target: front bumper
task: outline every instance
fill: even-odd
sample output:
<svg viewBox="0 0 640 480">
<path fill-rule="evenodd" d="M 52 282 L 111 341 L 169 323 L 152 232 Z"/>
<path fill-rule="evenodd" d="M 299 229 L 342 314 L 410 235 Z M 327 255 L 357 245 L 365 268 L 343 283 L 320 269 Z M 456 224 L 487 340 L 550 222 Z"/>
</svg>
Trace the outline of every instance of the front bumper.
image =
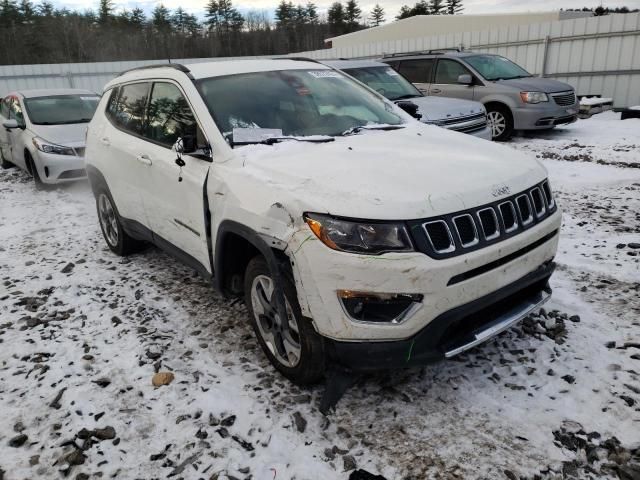
<svg viewBox="0 0 640 480">
<path fill-rule="evenodd" d="M 441 314 L 415 335 L 408 339 L 388 342 L 344 342 L 332 340 L 326 340 L 327 352 L 332 362 L 350 370 L 363 371 L 420 366 L 452 357 L 486 341 L 517 323 L 548 300 L 552 294 L 547 282 L 553 271 L 555 264 L 549 261 L 518 280 L 490 294 L 460 306 Z"/>
<path fill-rule="evenodd" d="M 34 162 L 38 171 L 40 178 L 44 183 L 51 184 L 80 180 L 86 178 L 85 161 L 83 157 L 62 155 L 49 154 L 39 151 L 34 154 Z"/>
<path fill-rule="evenodd" d="M 421 252 L 383 254 L 378 256 L 369 256 L 338 252 L 330 249 L 320 242 L 311 231 L 303 228 L 295 233 L 290 245 L 298 298 L 303 315 L 312 319 L 318 333 L 333 340 L 351 342 L 379 342 L 410 339 L 440 316 L 460 306 L 491 294 L 533 272 L 555 256 L 562 213 L 558 209 L 543 221 L 519 234 L 495 244 L 462 255 L 439 259 L 432 258 Z M 394 294 L 420 294 L 423 298 L 420 307 L 400 323 L 393 324 L 355 321 L 346 314 L 337 296 L 337 290 L 345 290 Z M 453 278 L 463 278 L 452 283 Z M 509 260 L 501 264 L 502 259 Z"/>
<path fill-rule="evenodd" d="M 513 110 L 514 118 L 514 128 L 517 130 L 526 130 L 547 129 L 552 128 L 557 125 L 572 123 L 576 121 L 578 117 L 579 107 L 578 101 L 572 105 L 564 106 L 557 105 L 552 99 L 548 102 L 529 105 L 523 105 Z"/>
</svg>

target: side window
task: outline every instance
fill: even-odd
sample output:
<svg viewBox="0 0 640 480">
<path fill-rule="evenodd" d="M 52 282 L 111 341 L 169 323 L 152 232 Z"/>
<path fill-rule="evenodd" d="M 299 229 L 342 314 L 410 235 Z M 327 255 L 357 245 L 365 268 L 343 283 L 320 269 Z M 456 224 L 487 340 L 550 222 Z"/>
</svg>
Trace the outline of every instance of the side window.
<svg viewBox="0 0 640 480">
<path fill-rule="evenodd" d="M 9 119 L 9 107 L 11 98 L 7 97 L 3 99 L 2 100 L 0 106 L 0 114 L 3 118 L 8 119 Z"/>
<path fill-rule="evenodd" d="M 13 102 L 11 103 L 10 110 L 10 118 L 12 118 L 16 119 L 19 125 L 24 125 L 25 123 L 21 105 L 18 99 L 13 99 Z"/>
<path fill-rule="evenodd" d="M 112 119 L 118 126 L 135 134 L 142 135 L 144 131 L 145 109 L 150 86 L 150 83 L 137 83 L 122 86 L 118 95 L 117 104 L 113 106 L 114 112 Z M 112 107 L 113 96 L 108 106 Z"/>
<path fill-rule="evenodd" d="M 115 87 L 110 93 L 109 101 L 108 101 L 106 109 L 106 115 L 112 120 L 116 122 L 119 91 L 119 87 Z"/>
<path fill-rule="evenodd" d="M 461 75 L 470 73 L 463 65 L 456 61 L 447 59 L 442 59 L 438 61 L 435 82 L 437 84 L 454 84 L 458 83 L 458 77 Z"/>
<path fill-rule="evenodd" d="M 156 82 L 153 86 L 148 109 L 147 126 L 144 136 L 153 141 L 169 147 L 173 146 L 178 138 L 186 136 L 196 136 L 198 127 L 195 118 L 187 101 L 178 87 L 172 83 Z"/>
<path fill-rule="evenodd" d="M 412 83 L 429 83 L 431 79 L 434 59 L 419 59 L 417 60 L 407 60 L 401 62 L 398 71 Z"/>
</svg>

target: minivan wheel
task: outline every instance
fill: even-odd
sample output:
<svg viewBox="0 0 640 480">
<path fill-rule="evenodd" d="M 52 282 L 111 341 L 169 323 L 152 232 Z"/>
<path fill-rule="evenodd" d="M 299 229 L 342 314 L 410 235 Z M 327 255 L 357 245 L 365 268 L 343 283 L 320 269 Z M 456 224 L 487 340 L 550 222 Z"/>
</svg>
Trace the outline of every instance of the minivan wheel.
<svg viewBox="0 0 640 480">
<path fill-rule="evenodd" d="M 269 360 L 284 376 L 297 385 L 309 385 L 317 382 L 323 377 L 325 368 L 323 339 L 314 329 L 310 320 L 303 317 L 298 302 L 294 284 L 289 275 L 284 274 L 280 275 L 285 299 L 286 319 L 281 318 L 277 310 L 275 294 L 276 288 L 274 277 L 264 257 L 258 256 L 249 261 L 244 278 L 245 302 L 249 311 L 252 326 L 262 348 Z"/>
<path fill-rule="evenodd" d="M 110 194 L 105 190 L 100 190 L 96 197 L 96 204 L 99 221 L 103 236 L 109 248 L 118 255 L 123 256 L 136 252 L 140 249 L 142 243 L 128 235 L 123 229 L 121 221 Z"/>
<path fill-rule="evenodd" d="M 513 119 L 511 113 L 507 108 L 499 106 L 492 106 L 487 108 L 487 121 L 492 133 L 492 139 L 496 141 L 505 141 L 511 138 L 513 131 Z"/>
</svg>

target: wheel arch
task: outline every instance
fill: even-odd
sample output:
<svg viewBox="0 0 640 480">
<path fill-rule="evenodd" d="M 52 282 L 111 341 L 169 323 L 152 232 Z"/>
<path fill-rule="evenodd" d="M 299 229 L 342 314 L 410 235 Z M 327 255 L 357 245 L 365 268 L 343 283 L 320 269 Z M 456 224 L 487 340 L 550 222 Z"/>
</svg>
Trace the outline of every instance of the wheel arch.
<svg viewBox="0 0 640 480">
<path fill-rule="evenodd" d="M 257 232 L 247 226 L 231 220 L 225 220 L 218 227 L 216 237 L 214 259 L 214 275 L 216 288 L 224 294 L 239 295 L 243 292 L 244 274 L 249 261 L 257 255 L 263 255 L 273 275 L 278 290 L 281 290 L 281 275 L 291 268 L 289 257 L 281 250 L 274 247 L 280 244 L 274 239 L 271 243 Z"/>
</svg>

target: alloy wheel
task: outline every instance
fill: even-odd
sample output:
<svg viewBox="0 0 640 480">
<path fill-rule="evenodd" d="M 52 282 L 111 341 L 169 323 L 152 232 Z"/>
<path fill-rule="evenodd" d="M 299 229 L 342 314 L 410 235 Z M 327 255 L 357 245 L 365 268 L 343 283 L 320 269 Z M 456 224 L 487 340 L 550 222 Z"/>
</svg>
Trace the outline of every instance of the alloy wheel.
<svg viewBox="0 0 640 480">
<path fill-rule="evenodd" d="M 260 335 L 274 357 L 283 365 L 290 368 L 294 367 L 300 362 L 301 346 L 298 325 L 289 302 L 285 296 L 286 319 L 282 319 L 276 306 L 274 291 L 274 281 L 266 275 L 259 275 L 254 278 L 251 288 L 251 299 L 253 311 Z"/>
<path fill-rule="evenodd" d="M 99 219 L 106 239 L 110 246 L 116 247 L 118 243 L 118 226 L 115 211 L 107 194 L 101 193 L 98 198 L 98 207 Z"/>
<path fill-rule="evenodd" d="M 491 129 L 493 139 L 494 138 L 498 137 L 503 134 L 506 128 L 506 118 L 501 112 L 497 111 L 490 111 L 487 115 L 489 125 Z"/>
</svg>

